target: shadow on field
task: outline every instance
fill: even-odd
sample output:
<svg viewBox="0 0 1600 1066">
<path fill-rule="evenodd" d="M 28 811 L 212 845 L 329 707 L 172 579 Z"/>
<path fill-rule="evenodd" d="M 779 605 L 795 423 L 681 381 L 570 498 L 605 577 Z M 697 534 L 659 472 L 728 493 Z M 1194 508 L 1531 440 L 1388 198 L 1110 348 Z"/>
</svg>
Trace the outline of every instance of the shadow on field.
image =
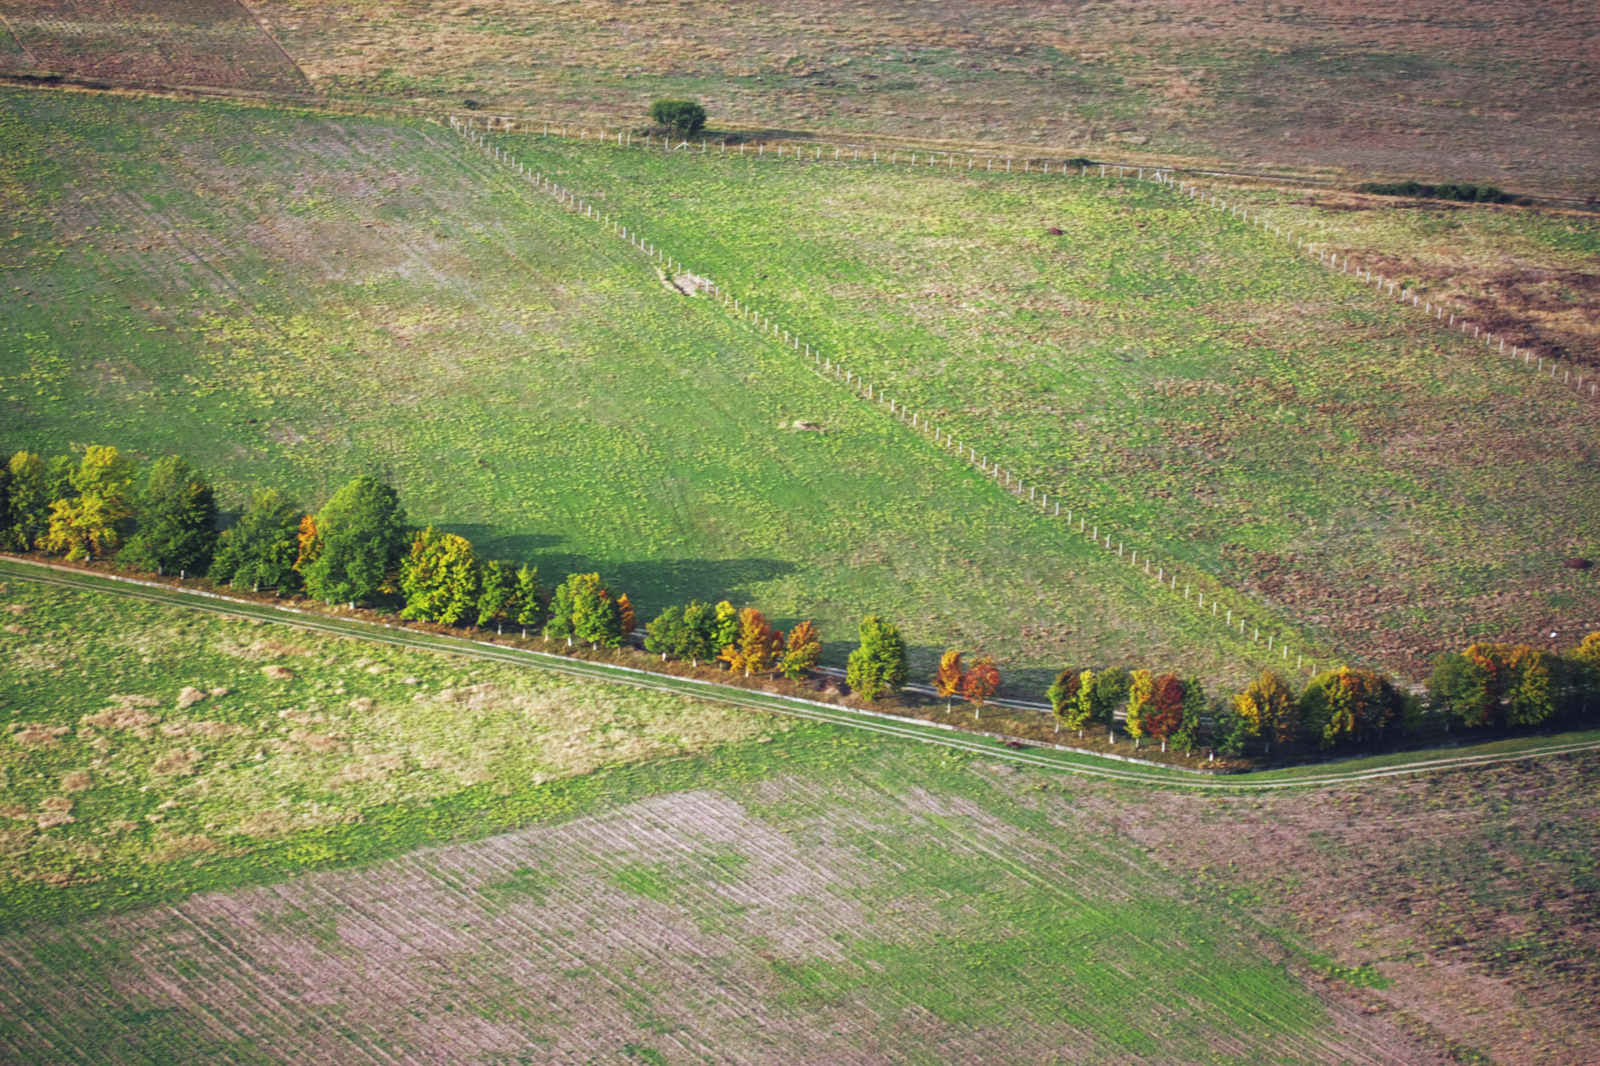
<svg viewBox="0 0 1600 1066">
<path fill-rule="evenodd" d="M 739 606 L 747 606 L 755 586 L 791 574 L 798 568 L 794 564 L 773 559 L 686 559 L 617 561 L 559 549 L 568 542 L 560 536 L 529 534 L 495 536 L 491 526 L 474 524 L 453 524 L 436 528 L 470 539 L 485 556 L 538 567 L 541 583 L 548 588 L 559 584 L 571 573 L 599 573 L 612 590 L 629 594 L 641 623 L 668 606 L 696 599 L 712 603 L 727 599 Z"/>
</svg>

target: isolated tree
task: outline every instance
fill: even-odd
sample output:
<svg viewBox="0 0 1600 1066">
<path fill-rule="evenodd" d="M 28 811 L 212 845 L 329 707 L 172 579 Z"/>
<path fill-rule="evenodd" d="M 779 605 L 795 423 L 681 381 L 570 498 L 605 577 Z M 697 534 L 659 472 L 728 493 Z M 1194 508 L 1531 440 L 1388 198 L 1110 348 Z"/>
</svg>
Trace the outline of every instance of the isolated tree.
<svg viewBox="0 0 1600 1066">
<path fill-rule="evenodd" d="M 1154 678 L 1148 670 L 1138 669 L 1130 674 L 1125 725 L 1130 735 L 1136 738 L 1142 737 L 1146 731 L 1146 717 L 1150 703 L 1154 695 Z"/>
<path fill-rule="evenodd" d="M 32 548 L 36 537 L 48 521 L 50 498 L 47 487 L 45 463 L 38 455 L 24 451 L 19 451 L 10 457 L 6 467 L 9 477 L 9 491 L 4 512 L 0 514 L 0 550 L 26 551 Z"/>
<path fill-rule="evenodd" d="M 1056 721 L 1056 733 L 1064 726 L 1081 731 L 1085 722 L 1081 713 L 1079 698 L 1083 676 L 1073 668 L 1067 668 L 1058 673 L 1046 694 L 1051 704 L 1053 715 Z"/>
<path fill-rule="evenodd" d="M 1166 750 L 1167 741 L 1177 733 L 1181 726 L 1187 686 L 1175 673 L 1166 673 L 1154 679 L 1152 695 L 1146 711 L 1144 725 L 1149 734 L 1162 742 L 1162 751 Z"/>
<path fill-rule="evenodd" d="M 972 665 L 966 672 L 962 680 L 961 693 L 966 700 L 974 705 L 976 718 L 981 718 L 981 709 L 1000 689 L 1002 682 L 1001 676 L 993 659 L 985 657 Z"/>
<path fill-rule="evenodd" d="M 1366 741 L 1379 738 L 1387 728 L 1399 721 L 1405 700 L 1387 676 L 1372 671 L 1341 668 L 1323 673 L 1312 679 L 1299 701 L 1300 721 L 1306 729 L 1318 735 L 1320 747 L 1326 748 L 1344 741 Z"/>
<path fill-rule="evenodd" d="M 907 666 L 904 642 L 897 627 L 872 614 L 862 620 L 859 629 L 860 645 L 849 657 L 847 667 L 847 684 L 869 701 L 896 693 L 904 686 L 907 676 Z"/>
<path fill-rule="evenodd" d="M 645 650 L 660 655 L 664 661 L 668 655 L 677 653 L 683 639 L 682 631 L 684 623 L 682 609 L 676 606 L 668 606 L 657 617 L 646 624 Z"/>
<path fill-rule="evenodd" d="M 1286 682 L 1275 672 L 1269 670 L 1262 673 L 1234 698 L 1235 709 L 1246 724 L 1249 734 L 1263 738 L 1269 752 L 1271 741 L 1286 742 L 1293 737 L 1297 707 L 1297 700 Z"/>
<path fill-rule="evenodd" d="M 119 562 L 138 568 L 159 571 L 201 572 L 208 566 L 216 545 L 217 509 L 211 485 L 180 456 L 168 455 L 156 461 L 150 468 L 145 485 L 134 508 L 137 530 L 119 555 Z"/>
<path fill-rule="evenodd" d="M 298 553 L 298 529 L 301 516 L 297 505 L 272 488 L 256 493 L 239 521 L 220 535 L 208 576 L 216 583 L 228 583 L 236 587 L 264 587 L 291 590 L 299 586 L 299 575 L 295 569 Z"/>
<path fill-rule="evenodd" d="M 320 553 L 302 569 L 306 590 L 312 597 L 330 602 L 365 600 L 389 587 L 391 577 L 411 543 L 396 489 L 371 475 L 361 475 L 337 491 L 315 518 L 315 532 L 320 541 Z"/>
<path fill-rule="evenodd" d="M 500 560 L 491 560 L 482 564 L 480 572 L 481 590 L 478 598 L 475 624 L 479 627 L 496 626 L 497 630 L 506 623 L 515 620 L 519 608 L 517 601 L 518 589 L 516 568 L 510 563 Z"/>
<path fill-rule="evenodd" d="M 1172 737 L 1173 746 L 1191 752 L 1198 745 L 1203 729 L 1203 720 L 1208 708 L 1208 701 L 1203 682 L 1199 678 L 1193 677 L 1184 683 L 1184 693 L 1179 725 Z"/>
<path fill-rule="evenodd" d="M 714 651 L 717 655 L 737 641 L 739 634 L 739 610 L 725 599 L 716 604 L 714 609 L 711 638 Z"/>
<path fill-rule="evenodd" d="M 439 532 L 430 526 L 414 535 L 410 550 L 400 564 L 399 587 L 405 601 L 401 616 L 408 619 L 450 625 L 476 617 L 483 589 L 482 565 L 469 541 L 457 535 Z"/>
<path fill-rule="evenodd" d="M 783 675 L 793 681 L 801 680 L 814 670 L 820 658 L 822 647 L 818 631 L 810 620 L 798 624 L 788 633 L 780 666 Z"/>
<path fill-rule="evenodd" d="M 770 625 L 759 610 L 745 607 L 739 614 L 739 636 L 735 642 L 723 649 L 719 657 L 729 663 L 730 670 L 743 672 L 745 676 L 764 671 L 774 664 L 781 655 L 783 644 L 782 634 Z"/>
<path fill-rule="evenodd" d="M 947 700 L 947 712 L 950 708 L 950 701 L 962 692 L 962 684 L 965 674 L 962 664 L 962 652 L 955 649 L 947 649 L 942 655 L 934 680 L 936 695 Z"/>
<path fill-rule="evenodd" d="M 626 593 L 622 593 L 617 598 L 617 607 L 619 628 L 624 641 L 631 637 L 637 627 L 637 621 L 635 612 L 631 602 Z"/>
<path fill-rule="evenodd" d="M 706 109 L 698 103 L 686 100 L 673 100 L 665 99 L 652 102 L 650 109 L 650 117 L 657 124 L 671 128 L 683 136 L 691 136 L 698 133 L 704 128 L 707 117 Z"/>
</svg>

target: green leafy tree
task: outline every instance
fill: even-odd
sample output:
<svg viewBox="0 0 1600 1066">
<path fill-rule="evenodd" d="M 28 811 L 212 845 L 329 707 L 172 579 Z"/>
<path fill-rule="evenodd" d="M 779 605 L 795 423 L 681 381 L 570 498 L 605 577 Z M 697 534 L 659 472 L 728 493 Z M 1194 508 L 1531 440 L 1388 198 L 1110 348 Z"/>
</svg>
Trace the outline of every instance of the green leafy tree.
<svg viewBox="0 0 1600 1066">
<path fill-rule="evenodd" d="M 678 657 L 690 660 L 692 665 L 698 666 L 698 661 L 714 659 L 724 645 L 719 646 L 722 615 L 720 609 L 700 601 L 691 601 L 683 610 L 680 642 L 674 650 Z"/>
<path fill-rule="evenodd" d="M 1300 720 L 1304 727 L 1319 737 L 1320 746 L 1326 748 L 1345 741 L 1369 741 L 1381 737 L 1386 729 L 1400 721 L 1406 701 L 1387 676 L 1372 671 L 1341 668 L 1314 677 L 1299 700 Z"/>
<path fill-rule="evenodd" d="M 868 700 L 875 700 L 898 692 L 905 684 L 908 672 L 904 642 L 897 627 L 870 614 L 859 624 L 860 645 L 849 657 L 847 667 L 847 681 L 850 687 Z"/>
<path fill-rule="evenodd" d="M 1569 691 L 1569 705 L 1579 713 L 1587 713 L 1590 707 L 1600 707 L 1600 632 L 1591 632 L 1566 656 Z"/>
<path fill-rule="evenodd" d="M 492 560 L 484 563 L 481 569 L 481 581 L 482 587 L 478 600 L 476 625 L 483 628 L 493 624 L 498 629 L 508 622 L 514 622 L 519 612 L 517 570 L 511 563 L 499 560 Z"/>
<path fill-rule="evenodd" d="M 695 101 L 665 99 L 654 101 L 650 107 L 650 117 L 657 124 L 668 127 L 685 136 L 691 136 L 698 133 L 704 128 L 707 117 L 706 109 Z"/>
<path fill-rule="evenodd" d="M 46 498 L 52 503 L 58 500 L 75 498 L 79 491 L 74 483 L 80 464 L 69 455 L 59 455 L 51 458 L 45 468 Z"/>
<path fill-rule="evenodd" d="M 404 514 L 395 488 L 370 475 L 361 475 L 337 491 L 315 518 L 314 531 L 321 548 L 315 558 L 303 565 L 302 573 L 306 590 L 314 598 L 331 602 L 365 600 L 390 588 L 392 576 L 411 543 Z"/>
<path fill-rule="evenodd" d="M 718 656 L 738 640 L 740 626 L 738 610 L 728 601 L 724 600 L 716 604 L 712 632 L 713 657 Z"/>
<path fill-rule="evenodd" d="M 1471 645 L 1460 656 L 1440 656 L 1429 683 L 1430 701 L 1435 709 L 1460 719 L 1469 727 L 1530 725 L 1543 722 L 1555 713 L 1558 696 L 1552 676 L 1553 657 L 1544 651 L 1527 646 L 1484 642 Z"/>
<path fill-rule="evenodd" d="M 1252 735 L 1250 722 L 1240 714 L 1232 702 L 1220 702 L 1213 710 L 1213 722 L 1211 734 L 1211 744 L 1216 752 L 1225 756 L 1237 756 L 1242 753 L 1247 739 Z"/>
<path fill-rule="evenodd" d="M 1095 720 L 1110 723 L 1114 720 L 1116 710 L 1124 704 L 1128 698 L 1131 685 L 1131 676 L 1128 671 L 1121 667 L 1111 667 L 1096 675 L 1091 695 L 1094 703 Z"/>
<path fill-rule="evenodd" d="M 192 572 L 202 572 L 210 563 L 217 541 L 216 525 L 217 509 L 211 485 L 180 456 L 168 455 L 156 461 L 151 467 L 135 508 L 137 530 L 118 556 L 121 563 L 146 570 Z"/>
<path fill-rule="evenodd" d="M 89 445 L 82 459 L 67 477 L 72 489 L 77 495 L 95 495 L 107 501 L 129 502 L 132 486 L 137 474 L 137 463 L 132 457 L 123 455 L 113 446 Z"/>
<path fill-rule="evenodd" d="M 1208 709 L 1208 699 L 1202 680 L 1193 676 L 1184 683 L 1184 693 L 1179 727 L 1172 737 L 1173 747 L 1191 751 L 1199 744 L 1203 729 L 1203 721 Z"/>
<path fill-rule="evenodd" d="M 623 638 L 620 609 L 597 574 L 581 575 L 583 579 L 573 592 L 573 636 L 594 646 L 613 648 L 620 647 Z"/>
<path fill-rule="evenodd" d="M 518 569 L 516 577 L 516 612 L 513 618 L 519 626 L 530 627 L 538 625 L 542 614 L 543 596 L 536 567 L 525 565 Z"/>
<path fill-rule="evenodd" d="M 1058 673 L 1046 694 L 1051 704 L 1057 732 L 1064 726 L 1081 731 L 1086 721 L 1082 714 L 1079 699 L 1083 679 L 1081 673 L 1072 668 L 1067 668 Z"/>
<path fill-rule="evenodd" d="M 401 614 L 403 618 L 454 626 L 465 618 L 476 617 L 483 591 L 482 566 L 470 542 L 457 535 L 439 532 L 430 526 L 414 535 L 410 551 L 400 563 L 399 586 L 405 601 Z"/>
<path fill-rule="evenodd" d="M 9 490 L 5 510 L 0 515 L 0 550 L 26 551 L 33 547 L 36 538 L 48 522 L 51 498 L 48 492 L 45 463 L 38 455 L 19 450 L 8 460 Z"/>
<path fill-rule="evenodd" d="M 1132 672 L 1130 678 L 1125 724 L 1129 734 L 1136 738 L 1142 737 L 1146 730 L 1146 715 L 1154 695 L 1154 679 L 1149 671 L 1140 669 Z"/>
<path fill-rule="evenodd" d="M 301 515 L 297 504 L 285 498 L 274 488 L 256 493 L 238 522 L 220 535 L 209 573 L 213 582 L 230 584 L 235 587 L 265 587 L 291 591 L 299 587 L 300 576 L 294 567 L 298 557 L 298 531 Z"/>
<path fill-rule="evenodd" d="M 781 672 L 791 681 L 800 681 L 816 668 L 822 651 L 822 644 L 816 628 L 810 620 L 798 624 L 788 634 L 780 664 Z"/>
<path fill-rule="evenodd" d="M 682 630 L 684 625 L 682 609 L 676 606 L 668 606 L 657 617 L 646 624 L 645 650 L 660 655 L 664 661 L 668 655 L 676 653 L 683 642 Z"/>
</svg>

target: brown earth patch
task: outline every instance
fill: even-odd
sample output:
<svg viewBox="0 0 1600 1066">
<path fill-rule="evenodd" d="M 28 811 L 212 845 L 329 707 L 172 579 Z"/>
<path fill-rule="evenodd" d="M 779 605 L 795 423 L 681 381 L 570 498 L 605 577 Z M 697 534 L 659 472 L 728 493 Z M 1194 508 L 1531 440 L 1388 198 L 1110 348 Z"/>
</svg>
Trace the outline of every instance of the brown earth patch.
<svg viewBox="0 0 1600 1066">
<path fill-rule="evenodd" d="M 164 776 L 187 776 L 193 773 L 197 764 L 205 758 L 204 753 L 192 749 L 184 751 L 171 752 L 158 757 L 151 767 L 153 773 Z"/>
<path fill-rule="evenodd" d="M 263 668 L 261 672 L 270 679 L 284 681 L 292 680 L 295 676 L 292 671 L 284 667 L 277 665 L 270 665 Z"/>
<path fill-rule="evenodd" d="M 16 723 L 11 726 L 13 741 L 24 746 L 42 747 L 55 745 L 65 735 L 72 732 L 71 727 L 55 727 L 39 724 Z"/>
</svg>

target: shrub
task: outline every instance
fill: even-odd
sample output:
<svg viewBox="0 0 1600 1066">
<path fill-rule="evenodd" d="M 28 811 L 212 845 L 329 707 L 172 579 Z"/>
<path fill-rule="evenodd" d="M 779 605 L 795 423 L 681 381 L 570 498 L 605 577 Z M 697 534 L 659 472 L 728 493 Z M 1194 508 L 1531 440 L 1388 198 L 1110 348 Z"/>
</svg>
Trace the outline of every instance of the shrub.
<svg viewBox="0 0 1600 1066">
<path fill-rule="evenodd" d="M 1491 203 L 1508 202 L 1512 199 L 1496 187 L 1485 185 L 1450 183 L 1434 185 L 1410 180 L 1396 183 L 1367 182 L 1356 186 L 1359 192 L 1381 195 L 1440 199 L 1449 201 Z"/>
<path fill-rule="evenodd" d="M 704 128 L 707 116 L 705 108 L 696 102 L 685 100 L 656 100 L 650 107 L 650 116 L 654 122 L 669 127 L 686 136 L 698 133 Z"/>
</svg>

